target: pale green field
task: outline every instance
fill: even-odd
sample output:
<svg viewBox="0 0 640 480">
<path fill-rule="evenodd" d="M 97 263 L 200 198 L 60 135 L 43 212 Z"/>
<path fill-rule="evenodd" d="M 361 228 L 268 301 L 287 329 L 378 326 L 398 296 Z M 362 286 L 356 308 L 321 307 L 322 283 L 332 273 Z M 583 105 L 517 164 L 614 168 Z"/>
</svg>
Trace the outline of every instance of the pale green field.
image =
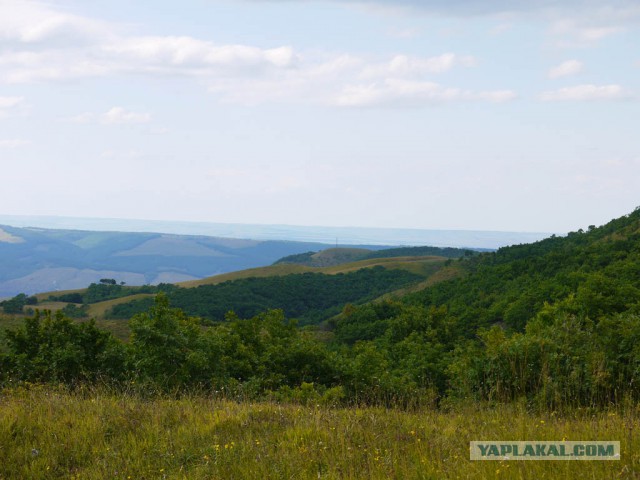
<svg viewBox="0 0 640 480">
<path fill-rule="evenodd" d="M 203 397 L 142 399 L 135 395 L 116 395 L 93 390 L 72 394 L 49 387 L 4 390 L 0 397 L 0 478 L 5 479 L 314 479 L 592 479 L 631 479 L 640 477 L 640 409 L 634 405 L 602 412 L 575 411 L 567 416 L 554 413 L 532 414 L 520 405 L 489 407 L 465 406 L 444 411 L 424 410 L 410 412 L 384 408 L 341 408 L 238 402 Z M 621 461 L 469 461 L 470 440 L 563 440 L 619 440 L 621 444 Z"/>
</svg>

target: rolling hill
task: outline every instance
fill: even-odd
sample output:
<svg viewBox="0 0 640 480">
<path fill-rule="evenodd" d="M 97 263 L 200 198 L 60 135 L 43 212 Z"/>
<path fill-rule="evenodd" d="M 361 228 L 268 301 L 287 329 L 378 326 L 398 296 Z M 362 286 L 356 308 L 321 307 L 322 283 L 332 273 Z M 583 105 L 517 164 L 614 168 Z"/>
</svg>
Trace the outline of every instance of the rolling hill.
<svg viewBox="0 0 640 480">
<path fill-rule="evenodd" d="M 322 394 L 337 387 L 349 401 L 388 405 L 411 404 L 414 400 L 515 401 L 527 408 L 593 408 L 615 404 L 636 405 L 640 397 L 640 209 L 600 226 L 529 244 L 502 248 L 496 252 L 464 256 L 456 260 L 442 257 L 397 257 L 363 260 L 330 267 L 279 264 L 256 271 L 211 280 L 190 288 L 166 285 L 134 289 L 108 280 L 80 292 L 69 292 L 65 301 L 79 299 L 97 305 L 123 308 L 122 318 L 129 318 L 131 349 L 108 337 L 93 324 L 45 314 L 28 319 L 23 329 L 7 333 L 6 371 L 18 378 L 54 381 L 108 375 L 150 382 L 158 388 L 232 388 L 251 399 L 273 394 L 292 395 L 317 389 Z M 110 328 L 126 325 L 124 320 L 113 320 Z M 165 293 L 154 300 L 151 295 L 161 289 Z M 322 323 L 322 328 L 295 328 Z M 122 295 L 124 303 L 112 302 Z M 394 291 L 394 299 L 383 298 Z M 227 315 L 228 308 L 239 315 Z"/>
<path fill-rule="evenodd" d="M 298 254 L 291 255 L 280 259 L 274 264 L 286 264 L 303 265 L 311 267 L 322 267 L 333 266 L 351 262 L 373 259 L 397 257 L 408 257 L 435 256 L 449 258 L 457 258 L 477 254 L 479 250 L 475 250 L 446 247 L 419 246 L 421 247 L 411 247 L 389 248 L 373 251 L 369 249 L 357 248 L 331 248 L 315 252 L 312 251 Z"/>
<path fill-rule="evenodd" d="M 268 265 L 284 256 L 325 248 L 325 244 L 270 240 L 266 241 L 152 233 L 102 232 L 0 226 L 0 298 L 13 296 L 21 293 L 32 294 L 38 292 L 82 288 L 103 278 L 112 278 L 131 285 L 170 283 L 199 279 L 217 274 Z"/>
<path fill-rule="evenodd" d="M 137 313 L 148 311 L 158 290 L 166 292 L 172 305 L 206 320 L 221 321 L 230 310 L 245 319 L 267 309 L 280 308 L 291 318 L 297 318 L 301 324 L 318 324 L 338 314 L 346 303 L 359 304 L 379 298 L 394 298 L 436 282 L 453 278 L 462 273 L 458 265 L 445 266 L 447 258 L 432 256 L 407 256 L 403 257 L 375 258 L 326 267 L 311 267 L 294 264 L 279 264 L 227 273 L 197 280 L 168 285 L 135 287 L 111 283 L 111 279 L 91 284 L 90 288 L 42 293 L 33 296 L 38 305 L 26 305 L 24 310 L 27 314 L 35 309 L 56 311 L 62 310 L 67 316 L 96 319 L 100 325 L 115 333 L 120 339 L 128 336 L 127 320 Z"/>
</svg>

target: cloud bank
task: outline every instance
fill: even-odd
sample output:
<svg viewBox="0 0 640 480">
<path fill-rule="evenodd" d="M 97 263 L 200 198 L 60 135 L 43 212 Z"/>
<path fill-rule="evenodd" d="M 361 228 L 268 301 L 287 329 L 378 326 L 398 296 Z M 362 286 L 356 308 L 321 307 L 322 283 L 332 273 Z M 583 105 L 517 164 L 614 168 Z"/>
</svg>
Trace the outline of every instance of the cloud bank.
<svg viewBox="0 0 640 480">
<path fill-rule="evenodd" d="M 434 82 L 434 78 L 458 68 L 474 68 L 478 62 L 475 57 L 450 52 L 429 56 L 399 54 L 387 56 L 355 56 L 343 53 L 311 53 L 298 51 L 288 44 L 268 48 L 238 44 L 220 44 L 189 36 L 144 36 L 123 34 L 117 26 L 89 18 L 57 12 L 53 7 L 29 1 L 5 0 L 5 14 L 0 19 L 0 38 L 13 46 L 0 52 L 0 83 L 21 84 L 127 75 L 172 76 L 192 78 L 226 102 L 253 104 L 276 101 L 317 103 L 342 107 L 357 106 L 429 105 L 435 103 L 462 101 L 506 101 L 516 97 L 512 91 L 470 91 Z M 92 114 L 82 114 L 72 120 L 77 122 L 138 123 L 149 121 L 149 117 L 117 108 L 99 117 Z M 8 108 L 0 106 L 0 113 Z"/>
</svg>

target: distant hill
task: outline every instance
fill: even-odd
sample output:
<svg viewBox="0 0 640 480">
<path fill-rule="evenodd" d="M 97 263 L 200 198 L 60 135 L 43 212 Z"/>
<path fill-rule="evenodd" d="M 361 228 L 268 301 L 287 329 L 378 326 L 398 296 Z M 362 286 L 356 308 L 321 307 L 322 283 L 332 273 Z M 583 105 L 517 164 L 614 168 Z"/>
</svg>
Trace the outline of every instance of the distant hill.
<svg viewBox="0 0 640 480">
<path fill-rule="evenodd" d="M 315 252 L 311 251 L 299 254 L 291 255 L 280 259 L 273 264 L 295 264 L 313 267 L 322 267 L 333 266 L 364 259 L 372 252 L 368 249 L 348 248 L 331 248 L 324 250 Z"/>
<path fill-rule="evenodd" d="M 254 277 L 229 281 L 214 285 L 204 285 L 193 288 L 180 288 L 168 294 L 171 305 L 182 309 L 189 314 L 213 321 L 222 321 L 231 310 L 241 318 L 250 318 L 268 309 L 282 309 L 287 317 L 298 319 L 301 325 L 318 323 L 339 313 L 346 303 L 361 303 L 372 300 L 387 292 L 421 281 L 425 277 L 400 269 L 387 269 L 381 266 L 366 268 L 342 274 L 329 275 L 321 273 L 306 273 L 258 278 Z M 119 318 L 128 318 L 135 314 L 148 309 L 153 303 L 153 297 L 115 306 L 106 317 Z"/>
<path fill-rule="evenodd" d="M 232 310 L 242 317 L 249 317 L 266 309 L 279 308 L 303 324 L 317 324 L 339 313 L 346 303 L 359 304 L 385 296 L 397 296 L 413 290 L 419 285 L 435 283 L 457 277 L 461 273 L 458 265 L 444 266 L 448 259 L 433 256 L 368 259 L 326 267 L 311 267 L 293 264 L 282 264 L 243 270 L 176 284 L 161 284 L 157 287 L 146 285 L 137 287 L 120 284 L 111 279 L 104 279 L 83 289 L 41 293 L 29 298 L 23 298 L 24 308 L 19 307 L 16 313 L 28 313 L 34 309 L 61 310 L 67 315 L 76 318 L 93 318 L 122 338 L 126 338 L 128 332 L 125 320 L 136 314 L 147 310 L 153 303 L 155 295 L 161 291 L 167 294 L 172 305 L 182 308 L 190 314 L 214 321 L 223 320 L 226 313 Z M 9 305 L 4 301 L 4 309 L 7 314 Z"/>
<path fill-rule="evenodd" d="M 222 321 L 228 311 L 233 311 L 242 318 L 248 318 L 268 309 L 282 309 L 287 316 L 298 319 L 303 324 L 317 324 L 339 313 L 346 303 L 358 304 L 373 300 L 383 295 L 421 283 L 443 269 L 446 259 L 439 257 L 393 257 L 395 258 L 372 259 L 326 267 L 309 267 L 301 265 L 277 265 L 228 273 L 202 280 L 182 283 L 167 291 L 171 305 L 181 308 L 189 314 L 214 321 Z M 91 306 L 90 313 L 95 315 L 101 313 L 107 318 L 126 319 L 139 312 L 146 311 L 153 302 L 153 294 L 143 297 L 125 297 L 116 302 L 102 302 Z M 104 309 L 103 304 L 110 306 Z"/>
<path fill-rule="evenodd" d="M 265 241 L 152 233 L 104 232 L 34 228 L 19 228 L 0 225 L 0 297 L 11 297 L 19 293 L 32 294 L 38 292 L 82 288 L 103 278 L 111 278 L 130 285 L 168 283 L 195 280 L 217 274 L 267 265 L 284 256 L 328 247 L 320 243 L 280 241 L 271 240 Z"/>
<path fill-rule="evenodd" d="M 48 216 L 21 216 L 0 214 L 0 223 L 20 227 L 37 227 L 51 229 L 135 232 L 160 232 L 181 235 L 199 235 L 222 238 L 249 238 L 257 240 L 284 240 L 317 243 L 330 245 L 338 242 L 343 246 L 373 245 L 384 246 L 390 245 L 401 246 L 430 245 L 440 247 L 447 247 L 496 249 L 504 246 L 532 242 L 548 237 L 553 233 L 456 230 L 437 230 L 417 229 L 315 226 L 240 224 L 229 224 L 202 222 L 136 220 L 128 219 L 84 218 Z"/>
<path fill-rule="evenodd" d="M 441 400 L 478 402 L 492 406 L 496 401 L 516 401 L 515 407 L 542 408 L 563 415 L 578 409 L 589 414 L 602 406 L 609 414 L 619 406 L 636 405 L 640 399 L 640 208 L 597 228 L 595 224 L 562 237 L 554 236 L 539 242 L 502 248 L 495 252 L 464 255 L 458 259 L 429 256 L 408 256 L 360 260 L 328 267 L 282 264 L 226 274 L 183 284 L 133 289 L 108 279 L 79 292 L 69 292 L 46 299 L 23 296 L 2 303 L 7 324 L 26 311 L 57 302 L 66 313 L 76 315 L 99 306 L 106 317 L 114 317 L 109 327 L 125 338 L 126 318 L 141 311 L 150 312 L 133 318 L 131 342 L 146 348 L 141 355 L 121 363 L 133 366 L 136 374 L 149 351 L 155 356 L 147 369 L 163 383 L 181 374 L 183 385 L 200 385 L 205 378 L 213 389 L 232 381 L 270 394 L 304 386 L 330 388 L 340 386 L 347 397 L 358 404 L 364 395 L 379 405 L 411 405 L 419 397 L 434 405 Z M 48 380 L 60 382 L 55 368 L 66 368 L 61 352 L 83 351 L 86 335 L 44 357 L 38 348 L 49 348 L 50 336 L 39 332 L 35 318 L 14 342 L 13 375 L 25 375 L 29 369 L 43 368 Z M 20 237 L 10 230 L 2 233 L 6 245 L 20 245 Z M 285 316 L 314 327 L 300 333 Z M 348 252 L 338 250 L 325 254 L 333 260 Z M 168 353 L 172 355 L 164 370 L 157 369 Z M 155 293 L 162 290 L 155 307 L 149 311 Z M 234 310 L 240 317 L 257 316 L 241 321 L 227 310 Z M 188 320 L 178 309 L 201 319 Z M 272 308 L 284 311 L 255 315 Z M 22 338 L 33 338 L 34 349 Z M 125 251 L 140 253 L 135 245 Z"/>
<path fill-rule="evenodd" d="M 448 258 L 457 258 L 475 255 L 478 251 L 466 249 L 434 247 L 432 246 L 421 246 L 419 247 L 404 247 L 383 249 L 374 251 L 368 249 L 356 248 L 331 248 L 317 252 L 311 251 L 299 254 L 290 255 L 280 259 L 274 263 L 274 265 L 285 264 L 292 264 L 303 265 L 313 267 L 322 267 L 333 266 L 355 261 L 381 258 L 404 257 L 433 256 Z"/>
</svg>

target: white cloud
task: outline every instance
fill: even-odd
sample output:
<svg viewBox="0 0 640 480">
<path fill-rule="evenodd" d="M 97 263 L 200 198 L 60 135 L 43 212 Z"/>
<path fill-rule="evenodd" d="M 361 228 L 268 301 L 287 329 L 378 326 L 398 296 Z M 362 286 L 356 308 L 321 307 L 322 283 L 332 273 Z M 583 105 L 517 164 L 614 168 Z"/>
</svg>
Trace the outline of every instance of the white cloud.
<svg viewBox="0 0 640 480">
<path fill-rule="evenodd" d="M 470 101 L 479 100 L 499 103 L 513 100 L 518 96 L 512 91 L 490 91 L 476 92 L 447 87 L 431 82 L 390 79 L 380 84 L 358 85 L 346 87 L 335 100 L 336 105 L 347 107 L 401 106 L 419 106 L 444 103 L 455 101 Z"/>
<path fill-rule="evenodd" d="M 573 18 L 557 20 L 552 23 L 550 30 L 551 35 L 555 38 L 554 42 L 556 46 L 566 48 L 581 47 L 590 46 L 608 37 L 624 32 L 627 28 L 622 24 L 623 20 L 617 19 L 609 20 L 617 23 L 601 24 L 606 20 L 601 20 L 597 16 L 592 19 L 577 19 Z"/>
<path fill-rule="evenodd" d="M 113 27 L 107 23 L 85 17 L 70 14 L 56 10 L 43 3 L 23 0 L 1 0 L 2 15 L 0 17 L 0 39 L 7 41 L 35 44 L 47 42 L 49 44 L 77 44 L 95 40 L 110 35 Z"/>
<path fill-rule="evenodd" d="M 292 48 L 287 46 L 270 49 L 262 49 L 257 47 L 242 45 L 219 45 L 186 36 L 178 37 L 173 36 L 157 37 L 145 37 L 125 38 L 115 43 L 102 47 L 108 56 L 122 60 L 135 62 L 130 67 L 135 69 L 154 68 L 166 69 L 178 73 L 182 72 L 193 73 L 195 69 L 205 69 L 209 73 L 215 73 L 212 68 L 223 69 L 227 68 L 234 69 L 264 67 L 288 68 L 295 63 L 295 56 Z"/>
<path fill-rule="evenodd" d="M 364 58 L 341 52 L 332 54 L 312 52 L 300 53 L 288 45 L 269 48 L 247 45 L 219 45 L 207 40 L 186 36 L 137 36 L 120 33 L 118 27 L 90 19 L 58 12 L 52 8 L 28 1 L 20 2 L 8 0 L 17 18 L 0 20 L 0 38 L 6 38 L 15 43 L 14 47 L 0 52 L 0 81 L 16 84 L 128 75 L 167 76 L 181 76 L 195 79 L 220 97 L 221 101 L 241 103 L 249 105 L 272 101 L 299 102 L 338 105 L 360 104 L 359 97 L 379 98 L 372 103 L 396 104 L 400 99 L 418 98 L 421 103 L 445 100 L 469 100 L 506 101 L 516 96 L 511 92 L 480 92 L 462 91 L 432 83 L 430 76 L 442 74 L 458 67 L 473 67 L 478 63 L 475 57 L 449 52 L 434 56 L 396 55 L 385 58 L 380 56 Z M 119 106 L 103 114 L 83 113 L 66 120 L 77 123 L 129 124 L 150 122 L 149 113 L 128 112 Z M 67 29 L 77 38 L 76 42 L 62 41 Z"/>
<path fill-rule="evenodd" d="M 123 151 L 106 150 L 101 153 L 100 157 L 105 159 L 114 160 L 125 160 L 129 161 L 138 159 L 144 155 L 138 150 L 130 150 L 122 152 Z"/>
<path fill-rule="evenodd" d="M 86 112 L 64 119 L 65 120 L 73 123 L 82 124 L 100 123 L 106 125 L 129 124 L 141 124 L 151 122 L 151 114 L 147 113 L 134 112 L 126 110 L 122 107 L 117 106 L 112 108 L 102 114 L 97 114 L 90 112 Z"/>
<path fill-rule="evenodd" d="M 451 53 L 446 53 L 441 55 L 432 57 L 419 57 L 404 55 L 396 55 L 389 61 L 383 64 L 373 65 L 366 68 L 362 71 L 361 77 L 364 79 L 378 77 L 398 77 L 419 76 L 427 74 L 440 74 L 449 71 L 455 66 L 473 67 L 477 64 L 476 58 L 469 56 L 461 56 Z"/>
<path fill-rule="evenodd" d="M 30 51 L 8 52 L 0 54 L 0 81 L 11 84 L 19 84 L 50 81 L 62 81 L 80 78 L 105 76 L 117 71 L 117 65 L 113 60 L 96 55 L 91 49 L 72 48 L 68 49 L 56 49 L 41 51 Z"/>
<path fill-rule="evenodd" d="M 13 149 L 22 147 L 26 146 L 30 144 L 30 142 L 22 139 L 0 139 L 0 148 L 9 149 Z"/>
<path fill-rule="evenodd" d="M 552 79 L 568 76 L 574 75 L 582 72 L 584 67 L 583 63 L 577 60 L 568 60 L 550 69 L 548 73 L 548 77 Z"/>
<path fill-rule="evenodd" d="M 8 109 L 13 108 L 20 104 L 24 99 L 23 97 L 0 97 L 0 109 Z"/>
<path fill-rule="evenodd" d="M 441 74 L 457 66 L 471 67 L 478 63 L 474 57 L 446 53 L 438 56 L 424 57 L 396 55 L 385 61 L 363 58 L 345 54 L 327 58 L 303 57 L 296 68 L 274 72 L 263 77 L 244 79 L 214 79 L 209 90 L 219 95 L 226 101 L 251 105 L 267 101 L 308 102 L 343 107 L 384 105 L 388 106 L 419 105 L 472 100 L 499 102 L 509 101 L 517 96 L 511 91 L 475 91 L 452 88 L 433 82 L 427 77 Z"/>
<path fill-rule="evenodd" d="M 64 119 L 65 120 L 72 123 L 83 124 L 93 123 L 96 119 L 96 115 L 89 112 L 85 112 L 80 114 Z"/>
<path fill-rule="evenodd" d="M 124 38 L 117 41 L 89 47 L 74 47 L 41 51 L 26 51 L 0 53 L 0 80 L 13 84 L 46 81 L 61 81 L 73 79 L 124 74 L 175 75 L 198 77 L 207 77 L 237 75 L 244 73 L 251 74 L 269 69 L 285 69 L 294 67 L 297 59 L 292 48 L 287 46 L 268 49 L 242 45 L 216 45 L 189 37 L 141 37 L 137 38 Z"/>
<path fill-rule="evenodd" d="M 121 107 L 114 107 L 100 117 L 104 124 L 133 124 L 148 123 L 151 119 L 151 115 L 148 113 L 140 113 L 128 111 Z"/>
<path fill-rule="evenodd" d="M 618 100 L 631 98 L 631 94 L 619 85 L 614 84 L 610 85 L 599 86 L 590 84 L 586 84 L 563 88 L 557 90 L 544 92 L 539 95 L 540 100 L 545 101 L 585 101 L 608 100 Z"/>
<path fill-rule="evenodd" d="M 605 38 L 612 35 L 623 32 L 625 29 L 621 27 L 617 26 L 611 26 L 607 27 L 586 27 L 579 30 L 579 38 L 584 41 L 594 42 Z"/>
<path fill-rule="evenodd" d="M 66 13 L 47 5 L 27 0 L 0 0 L 0 39 L 7 48 L 0 50 L 0 81 L 14 84 L 47 81 L 57 81 L 131 73 L 140 73 L 154 75 L 173 74 L 193 76 L 230 75 L 245 71 L 253 73 L 257 70 L 290 68 L 296 65 L 296 55 L 291 47 L 262 48 L 245 45 L 217 45 L 211 42 L 187 36 L 133 36 L 125 34 L 119 26 L 90 18 Z"/>
<path fill-rule="evenodd" d="M 10 115 L 11 112 L 15 112 L 21 105 L 25 99 L 23 97 L 19 97 L 11 96 L 12 97 L 4 96 L 0 96 L 0 118 L 4 118 Z"/>
</svg>

